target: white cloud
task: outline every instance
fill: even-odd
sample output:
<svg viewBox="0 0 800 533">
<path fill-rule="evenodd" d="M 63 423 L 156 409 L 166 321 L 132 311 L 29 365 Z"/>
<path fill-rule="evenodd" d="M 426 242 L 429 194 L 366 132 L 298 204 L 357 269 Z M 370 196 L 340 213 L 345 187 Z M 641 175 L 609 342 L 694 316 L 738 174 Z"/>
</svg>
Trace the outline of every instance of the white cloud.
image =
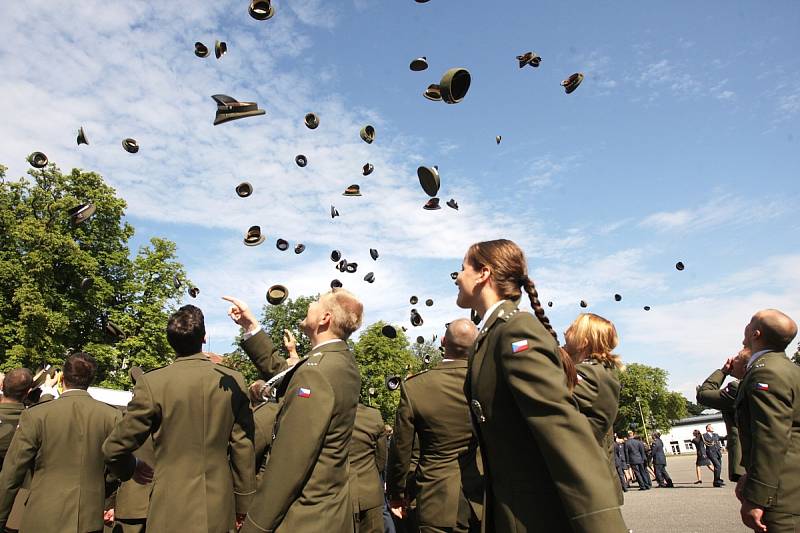
<svg viewBox="0 0 800 533">
<path fill-rule="evenodd" d="M 690 231 L 703 230 L 724 225 L 740 225 L 756 220 L 761 220 L 779 216 L 784 210 L 783 203 L 778 200 L 761 199 L 758 209 L 754 209 L 752 200 L 729 194 L 724 194 L 715 197 L 698 207 L 659 212 L 650 215 L 640 222 L 640 226 L 653 229 L 661 232 L 670 231 Z"/>
<path fill-rule="evenodd" d="M 553 185 L 556 179 L 566 173 L 578 166 L 579 156 L 575 155 L 559 158 L 554 158 L 550 154 L 535 158 L 530 165 L 530 169 L 520 181 L 525 184 L 533 188 L 541 188 L 546 186 Z"/>
</svg>

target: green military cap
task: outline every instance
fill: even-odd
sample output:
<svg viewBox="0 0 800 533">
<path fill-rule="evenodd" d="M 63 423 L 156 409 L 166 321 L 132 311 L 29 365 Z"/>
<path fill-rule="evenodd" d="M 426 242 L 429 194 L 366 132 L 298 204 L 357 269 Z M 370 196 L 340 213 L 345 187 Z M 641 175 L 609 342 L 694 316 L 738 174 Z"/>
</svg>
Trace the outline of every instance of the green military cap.
<svg viewBox="0 0 800 533">
<path fill-rule="evenodd" d="M 300 167 L 302 168 L 306 166 L 307 164 L 307 159 L 305 155 L 302 154 L 298 154 L 295 159 L 295 163 Z"/>
<path fill-rule="evenodd" d="M 451 68 L 443 76 L 439 84 L 442 100 L 449 104 L 453 104 L 461 102 L 467 93 L 471 83 L 471 75 L 465 68 Z"/>
<path fill-rule="evenodd" d="M 285 251 L 288 249 L 289 245 L 288 241 L 282 238 L 278 238 L 276 242 L 276 247 L 281 251 Z"/>
<path fill-rule="evenodd" d="M 539 67 L 541 61 L 541 57 L 534 52 L 527 52 L 523 54 L 516 57 L 519 62 L 519 68 L 523 68 L 527 65 L 531 65 L 533 67 Z"/>
<path fill-rule="evenodd" d="M 94 280 L 89 277 L 85 277 L 87 278 L 83 278 L 80 284 L 80 289 L 85 292 L 89 290 L 94 284 Z"/>
<path fill-rule="evenodd" d="M 200 292 L 199 288 L 195 287 L 190 287 L 187 292 L 191 298 L 197 298 Z"/>
<path fill-rule="evenodd" d="M 431 84 L 423 93 L 423 96 L 427 99 L 433 101 L 442 101 L 441 89 L 439 85 L 435 84 Z"/>
<path fill-rule="evenodd" d="M 675 268 L 679 271 L 683 271 L 685 267 L 684 263 L 680 261 L 678 261 L 675 266 Z"/>
<path fill-rule="evenodd" d="M 366 176 L 370 175 L 374 170 L 374 166 L 370 163 L 366 163 L 362 168 L 362 173 L 365 177 Z"/>
<path fill-rule="evenodd" d="M 338 216 L 340 216 L 338 210 L 334 207 L 336 206 L 331 205 L 330 214 L 331 212 L 331 217 L 332 219 Z"/>
<path fill-rule="evenodd" d="M 501 135 L 497 135 L 496 138 L 496 144 L 498 144 L 499 145 L 502 139 L 502 137 Z"/>
<path fill-rule="evenodd" d="M 104 329 L 107 334 L 112 338 L 116 340 L 122 340 L 126 338 L 126 335 L 122 329 L 112 321 L 108 320 L 105 324 Z"/>
<path fill-rule="evenodd" d="M 391 391 L 397 390 L 400 386 L 401 382 L 401 377 L 396 375 L 392 375 L 385 378 L 385 384 L 387 388 Z"/>
<path fill-rule="evenodd" d="M 588 307 L 588 303 L 584 300 L 581 300 L 579 304 L 581 308 L 586 308 Z"/>
<path fill-rule="evenodd" d="M 423 209 L 428 210 L 437 210 L 441 209 L 439 202 L 440 201 L 438 197 L 433 198 L 429 199 L 423 207 Z"/>
<path fill-rule="evenodd" d="M 241 182 L 235 189 L 238 196 L 243 198 L 247 197 L 251 195 L 253 191 L 252 185 L 248 182 Z"/>
<path fill-rule="evenodd" d="M 354 273 L 357 271 L 358 265 L 357 263 L 353 262 L 347 262 L 345 266 L 345 271 L 348 273 Z"/>
<path fill-rule="evenodd" d="M 373 397 L 377 395 L 377 392 L 375 388 L 374 387 L 370 387 L 368 390 L 368 395 L 372 397 Z"/>
<path fill-rule="evenodd" d="M 370 255 L 373 260 L 377 260 L 379 256 L 378 250 L 373 248 L 371 248 L 370 251 Z"/>
<path fill-rule="evenodd" d="M 410 66 L 411 71 L 423 71 L 427 69 L 428 65 L 426 57 L 422 56 L 424 57 L 419 57 L 411 61 Z"/>
<path fill-rule="evenodd" d="M 306 248 L 305 244 L 299 243 L 295 246 L 294 252 L 296 253 L 294 254 L 300 254 L 304 252 Z"/>
<path fill-rule="evenodd" d="M 319 125 L 319 120 L 318 116 L 314 113 L 309 113 L 305 115 L 304 121 L 307 128 L 312 129 L 316 129 Z"/>
<path fill-rule="evenodd" d="M 282 303 L 288 296 L 288 290 L 285 286 L 281 285 L 273 285 L 268 289 L 267 294 L 267 301 L 272 305 L 278 305 Z"/>
<path fill-rule="evenodd" d="M 81 204 L 68 210 L 68 215 L 72 224 L 75 225 L 79 224 L 89 219 L 96 211 L 96 206 L 91 203 L 84 203 L 86 204 Z"/>
<path fill-rule="evenodd" d="M 220 58 L 227 53 L 227 46 L 226 42 L 217 40 L 215 44 L 215 55 L 217 59 L 221 59 Z"/>
<path fill-rule="evenodd" d="M 209 51 L 208 47 L 201 42 L 195 42 L 194 47 L 195 48 L 194 52 L 197 57 L 204 58 L 209 55 Z"/>
<path fill-rule="evenodd" d="M 552 301 L 548 301 L 547 304 L 547 306 L 552 308 L 553 307 L 553 303 Z"/>
<path fill-rule="evenodd" d="M 122 141 L 122 145 L 126 152 L 133 154 L 137 153 L 139 151 L 139 147 L 138 143 L 135 139 L 131 138 L 126 138 Z"/>
<path fill-rule="evenodd" d="M 431 363 L 432 359 L 431 355 L 430 354 L 426 354 L 423 358 L 423 360 L 424 364 L 428 365 Z"/>
<path fill-rule="evenodd" d="M 217 94 L 210 97 L 217 103 L 217 108 L 213 125 L 219 125 L 231 121 L 247 117 L 264 115 L 265 111 L 258 108 L 257 102 L 240 102 L 230 96 L 222 94 Z"/>
<path fill-rule="evenodd" d="M 343 286 L 341 281 L 337 279 L 335 279 L 331 281 L 330 285 L 331 289 L 340 288 Z"/>
<path fill-rule="evenodd" d="M 249 228 L 244 238 L 244 244 L 247 246 L 257 246 L 263 243 L 265 239 L 265 235 L 262 235 L 260 226 L 255 225 Z"/>
<path fill-rule="evenodd" d="M 565 93 L 568 94 L 572 93 L 581 83 L 585 76 L 581 73 L 574 73 L 566 79 L 561 82 L 561 84 L 565 89 Z"/>
<path fill-rule="evenodd" d="M 427 167 L 421 166 L 417 168 L 417 173 L 420 185 L 426 194 L 431 197 L 435 197 L 439 190 L 440 186 L 440 176 L 438 170 L 438 166 L 431 167 Z"/>
<path fill-rule="evenodd" d="M 131 382 L 135 385 L 140 377 L 144 374 L 144 372 L 141 367 L 137 366 L 132 366 L 129 371 L 129 375 Z"/>
<path fill-rule="evenodd" d="M 617 293 L 617 294 L 614 295 L 614 300 L 618 302 L 622 300 L 622 295 Z"/>
<path fill-rule="evenodd" d="M 46 155 L 42 152 L 37 151 L 29 155 L 27 159 L 30 165 L 35 168 L 40 169 L 45 167 L 48 163 L 48 159 Z"/>
<path fill-rule="evenodd" d="M 415 305 L 418 303 L 418 299 L 417 296 L 411 296 L 409 301 L 411 305 Z"/>
<path fill-rule="evenodd" d="M 363 279 L 367 282 L 370 283 L 374 283 L 375 279 L 375 276 L 373 272 L 370 272 L 366 274 Z"/>
<path fill-rule="evenodd" d="M 370 144 L 374 141 L 375 137 L 375 128 L 371 125 L 365 125 L 360 131 L 360 136 L 362 140 L 368 144 Z"/>
<path fill-rule="evenodd" d="M 40 365 L 39 369 L 33 377 L 31 387 L 35 388 L 39 387 L 43 385 L 47 377 L 53 377 L 57 371 L 57 369 L 48 363 L 45 362 Z"/>
<path fill-rule="evenodd" d="M 644 311 L 648 311 L 652 308 L 648 305 L 646 305 L 643 307 Z"/>
<path fill-rule="evenodd" d="M 251 17 L 260 21 L 268 20 L 274 16 L 275 11 L 274 6 L 272 6 L 270 0 L 252 0 L 248 10 Z"/>
<path fill-rule="evenodd" d="M 482 318 L 473 308 L 470 312 L 470 318 L 472 322 L 476 325 L 479 325 L 482 319 Z"/>
<path fill-rule="evenodd" d="M 413 327 L 418 327 L 422 325 L 423 325 L 424 321 L 420 314 L 419 313 L 416 309 L 412 309 L 411 312 L 410 317 L 410 321 Z"/>
<path fill-rule="evenodd" d="M 382 327 L 381 333 L 386 337 L 392 339 L 396 338 L 397 334 L 397 331 L 395 327 L 391 325 L 387 324 Z"/>
<path fill-rule="evenodd" d="M 417 344 L 424 344 L 425 340 L 423 336 L 417 336 L 416 340 Z"/>
<path fill-rule="evenodd" d="M 425 301 L 425 305 L 429 307 L 433 306 L 434 305 L 434 301 L 432 299 L 428 299 Z"/>
<path fill-rule="evenodd" d="M 78 145 L 84 144 L 89 145 L 84 128 L 81 126 L 78 131 L 76 140 Z"/>
<path fill-rule="evenodd" d="M 173 278 L 173 284 L 176 289 L 178 289 L 181 287 L 182 283 L 180 278 L 179 275 L 175 274 Z"/>
<path fill-rule="evenodd" d="M 451 208 L 455 210 L 458 210 L 459 208 L 458 203 L 452 198 L 446 202 L 446 205 Z"/>
<path fill-rule="evenodd" d="M 343 196 L 362 196 L 360 192 L 360 186 L 356 184 L 352 184 L 346 188 L 343 194 Z"/>
<path fill-rule="evenodd" d="M 451 272 L 450 276 L 452 280 L 456 280 L 458 276 L 459 272 L 455 271 L 453 272 Z"/>
<path fill-rule="evenodd" d="M 347 267 L 348 263 L 346 259 L 341 259 L 338 263 L 337 267 L 336 268 L 341 272 L 346 272 Z"/>
<path fill-rule="evenodd" d="M 330 255 L 331 260 L 334 262 L 339 262 L 341 259 L 341 252 L 338 250 L 333 250 Z"/>
</svg>

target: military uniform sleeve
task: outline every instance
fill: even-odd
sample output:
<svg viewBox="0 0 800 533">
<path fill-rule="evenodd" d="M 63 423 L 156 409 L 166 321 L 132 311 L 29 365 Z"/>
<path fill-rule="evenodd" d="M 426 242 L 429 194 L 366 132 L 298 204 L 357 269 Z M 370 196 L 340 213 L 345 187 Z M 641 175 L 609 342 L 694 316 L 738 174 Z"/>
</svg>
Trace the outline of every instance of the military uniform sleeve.
<svg viewBox="0 0 800 533">
<path fill-rule="evenodd" d="M 386 468 L 388 449 L 386 436 L 384 435 L 383 430 L 377 440 L 376 445 L 375 455 L 377 467 L 379 472 L 382 477 L 384 477 Z"/>
<path fill-rule="evenodd" d="M 258 496 L 269 495 L 269 500 L 256 500 L 252 504 L 241 532 L 275 531 L 293 502 L 298 498 L 319 456 L 334 409 L 334 392 L 324 375 L 317 369 L 306 364 L 294 374 L 284 397 L 284 405 L 277 421 L 278 427 L 261 483 Z"/>
<path fill-rule="evenodd" d="M 743 492 L 744 497 L 755 504 L 768 508 L 776 503 L 779 480 L 784 468 L 784 463 L 790 444 L 793 419 L 792 390 L 790 384 L 786 383 L 786 378 L 767 366 L 752 368 L 749 372 L 753 373 L 748 381 L 747 389 L 739 392 L 744 393 L 750 415 L 750 426 L 740 430 L 749 432 L 752 445 L 748 464 L 744 464 L 747 474 L 747 479 Z"/>
<path fill-rule="evenodd" d="M 262 328 L 251 337 L 243 341 L 241 345 L 245 352 L 256 367 L 263 378 L 267 380 L 282 371 L 288 369 L 288 364 L 284 358 L 279 354 L 279 350 L 274 346 L 272 340 Z"/>
<path fill-rule="evenodd" d="M 415 432 L 413 410 L 406 388 L 406 383 L 402 381 L 400 399 L 396 414 L 395 426 L 393 432 L 392 442 L 389 448 L 389 455 L 386 473 L 387 491 L 391 499 L 401 499 L 405 493 L 406 481 L 410 466 Z"/>
<path fill-rule="evenodd" d="M 726 376 L 721 370 L 716 370 L 698 387 L 696 398 L 698 404 L 708 407 L 721 410 L 727 410 L 732 409 L 736 398 L 730 394 L 727 390 L 721 388 Z"/>
<path fill-rule="evenodd" d="M 598 446 L 583 446 L 583 453 L 577 454 L 566 443 L 589 443 L 594 440 L 589 423 L 575 408 L 572 402 L 559 356 L 556 342 L 539 321 L 530 313 L 518 313 L 507 322 L 498 339 L 499 363 L 515 401 L 540 449 L 575 533 L 627 531 L 618 508 L 616 495 L 603 452 Z"/>
<path fill-rule="evenodd" d="M 5 459 L 2 471 L 0 471 L 0 530 L 3 530 L 10 514 L 16 495 L 24 480 L 28 471 L 32 468 L 36 455 L 41 444 L 39 428 L 35 421 L 31 420 L 30 411 L 22 411 L 19 421 L 19 426 L 13 438 Z"/>
<path fill-rule="evenodd" d="M 138 379 L 134 388 L 133 397 L 127 407 L 127 412 L 104 442 L 103 448 L 106 464 L 113 474 L 123 481 L 129 480 L 133 475 L 136 463 L 136 459 L 133 452 L 139 448 L 150 435 L 157 415 L 149 386 L 146 373 Z"/>
<path fill-rule="evenodd" d="M 249 400 L 245 391 L 247 386 L 240 375 L 236 380 L 240 390 L 234 393 L 233 401 L 238 403 L 238 409 L 235 414 L 236 418 L 230 435 L 230 458 L 234 487 L 236 514 L 246 514 L 256 489 L 255 484 L 255 460 L 253 438 L 254 440 L 254 425 L 252 412 L 249 405 Z"/>
</svg>

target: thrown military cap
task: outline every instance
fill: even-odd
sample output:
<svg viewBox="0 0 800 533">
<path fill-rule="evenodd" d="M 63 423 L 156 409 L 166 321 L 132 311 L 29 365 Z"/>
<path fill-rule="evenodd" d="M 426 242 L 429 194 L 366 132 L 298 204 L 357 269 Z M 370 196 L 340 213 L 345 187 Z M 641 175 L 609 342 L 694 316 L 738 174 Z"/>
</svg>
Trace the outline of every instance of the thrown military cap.
<svg viewBox="0 0 800 533">
<path fill-rule="evenodd" d="M 646 311 L 648 311 L 652 308 L 650 306 L 646 305 L 642 308 Z"/>
<path fill-rule="evenodd" d="M 676 263 L 675 268 L 679 271 L 683 271 L 685 267 L 684 263 L 680 261 Z"/>
<path fill-rule="evenodd" d="M 357 271 L 358 265 L 357 263 L 353 262 L 347 262 L 345 266 L 345 271 L 348 273 L 354 273 Z"/>
<path fill-rule="evenodd" d="M 501 135 L 497 135 L 496 138 L 496 144 L 498 144 L 499 145 L 502 139 L 502 137 Z"/>
<path fill-rule="evenodd" d="M 201 42 L 195 42 L 195 52 L 194 52 L 197 57 L 204 58 L 208 56 L 209 52 L 208 47 Z"/>
<path fill-rule="evenodd" d="M 83 278 L 80 284 L 80 289 L 83 291 L 88 291 L 94 284 L 94 280 L 89 277 L 85 277 L 87 278 Z"/>
<path fill-rule="evenodd" d="M 338 210 L 334 207 L 336 206 L 331 205 L 331 211 L 330 209 L 331 217 L 332 219 L 336 217 L 336 216 L 340 216 Z"/>
<path fill-rule="evenodd" d="M 289 247 L 289 242 L 282 238 L 278 238 L 276 242 L 276 247 L 281 251 L 286 251 Z"/>
<path fill-rule="evenodd" d="M 258 108 L 257 102 L 240 102 L 230 96 L 222 94 L 217 94 L 210 97 L 217 103 L 217 108 L 213 124 L 217 125 L 242 118 L 264 115 L 265 111 Z"/>
<path fill-rule="evenodd" d="M 273 17 L 275 12 L 274 6 L 272 6 L 270 0 L 252 0 L 248 10 L 251 17 L 257 20 L 262 21 L 267 20 Z"/>
<path fill-rule="evenodd" d="M 333 262 L 337 262 L 341 260 L 341 252 L 338 250 L 333 250 L 330 255 L 330 257 Z"/>
<path fill-rule="evenodd" d="M 336 268 L 341 272 L 346 272 L 348 263 L 346 259 L 341 259 L 338 263 L 337 267 Z"/>
<path fill-rule="evenodd" d="M 439 203 L 439 198 L 430 198 L 423 207 L 423 209 L 428 210 L 437 210 L 441 209 L 441 207 Z"/>
<path fill-rule="evenodd" d="M 298 243 L 295 247 L 294 251 L 296 255 L 297 254 L 301 254 L 304 250 L 305 252 L 306 247 L 304 244 L 300 243 Z"/>
<path fill-rule="evenodd" d="M 370 251 L 370 255 L 373 260 L 377 260 L 379 256 L 377 249 L 371 248 Z"/>
<path fill-rule="evenodd" d="M 243 198 L 247 197 L 251 195 L 253 191 L 252 185 L 248 182 L 241 182 L 235 189 L 238 196 Z"/>
<path fill-rule="evenodd" d="M 122 145 L 125 150 L 129 153 L 134 154 L 139 151 L 139 147 L 138 143 L 135 139 L 131 138 L 127 138 L 122 141 Z"/>
<path fill-rule="evenodd" d="M 527 52 L 523 54 L 516 57 L 519 62 L 519 68 L 522 68 L 527 65 L 531 65 L 533 67 L 539 67 L 541 61 L 541 57 L 534 52 Z"/>
<path fill-rule="evenodd" d="M 314 113 L 307 113 L 305 116 L 304 121 L 307 128 L 312 129 L 316 129 L 319 125 L 319 120 L 318 116 Z"/>
<path fill-rule="evenodd" d="M 81 223 L 88 219 L 96 212 L 96 208 L 94 204 L 90 203 L 82 204 L 72 208 L 68 211 L 68 215 L 72 224 L 76 225 Z"/>
<path fill-rule="evenodd" d="M 424 191 L 428 196 L 433 197 L 438 193 L 440 186 L 440 177 L 437 166 L 429 167 L 420 166 L 417 170 L 418 179 L 421 186 Z"/>
<path fill-rule="evenodd" d="M 31 387 L 34 389 L 43 385 L 45 381 L 48 376 L 53 377 L 57 370 L 47 362 L 43 362 L 34 376 L 32 382 Z"/>
<path fill-rule="evenodd" d="M 89 143 L 86 136 L 84 128 L 81 126 L 78 131 L 76 140 L 78 145 L 84 144 L 89 145 Z"/>
<path fill-rule="evenodd" d="M 176 274 L 173 278 L 173 284 L 176 289 L 180 288 L 182 284 L 182 283 L 179 276 Z"/>
<path fill-rule="evenodd" d="M 446 202 L 446 205 L 451 208 L 455 210 L 458 210 L 459 208 L 458 203 L 452 198 Z"/>
<path fill-rule="evenodd" d="M 580 307 L 584 308 L 588 307 L 588 303 L 584 300 L 581 300 L 579 306 L 580 304 Z"/>
<path fill-rule="evenodd" d="M 445 103 L 454 104 L 461 102 L 467 93 L 471 83 L 471 75 L 465 68 L 451 68 L 443 76 L 439 85 L 442 99 Z"/>
<path fill-rule="evenodd" d="M 452 278 L 450 279 L 456 280 L 458 277 L 459 273 L 457 272 L 451 272 L 450 277 Z"/>
<path fill-rule="evenodd" d="M 374 387 L 370 387 L 368 390 L 368 395 L 372 397 L 373 397 L 377 395 L 377 392 L 375 388 Z"/>
<path fill-rule="evenodd" d="M 411 71 L 423 71 L 427 69 L 428 65 L 426 57 L 422 56 L 424 57 L 419 57 L 411 61 L 410 66 Z"/>
<path fill-rule="evenodd" d="M 561 82 L 561 84 L 565 89 L 566 94 L 570 94 L 580 85 L 584 78 L 584 75 L 581 73 L 576 73 L 571 75 L 566 79 Z"/>
<path fill-rule="evenodd" d="M 615 301 L 619 302 L 620 300 L 621 302 L 622 298 L 621 294 L 615 294 L 614 297 Z"/>
<path fill-rule="evenodd" d="M 121 340 L 126 338 L 126 335 L 122 329 L 110 320 L 106 322 L 104 328 L 105 332 L 113 338 Z"/>
<path fill-rule="evenodd" d="M 370 163 L 366 163 L 363 167 L 362 169 L 362 173 L 365 177 L 366 176 L 370 175 L 373 171 L 374 170 L 374 166 Z"/>
<path fill-rule="evenodd" d="M 417 296 L 411 296 L 410 299 L 410 304 L 412 305 L 416 305 L 418 302 L 418 300 Z"/>
<path fill-rule="evenodd" d="M 137 366 L 132 366 L 129 371 L 129 376 L 133 384 L 135 385 L 139 379 L 144 373 L 141 367 Z"/>
<path fill-rule="evenodd" d="M 432 306 L 433 306 L 434 302 L 432 299 L 428 299 L 425 301 L 425 305 L 429 307 Z"/>
<path fill-rule="evenodd" d="M 431 84 L 423 93 L 423 96 L 427 99 L 433 101 L 442 101 L 441 89 L 439 85 L 435 84 Z"/>
<path fill-rule="evenodd" d="M 195 298 L 199 295 L 200 292 L 199 288 L 195 287 L 190 287 L 187 291 L 190 297 Z"/>
<path fill-rule="evenodd" d="M 42 152 L 37 152 L 31 153 L 27 159 L 30 165 L 38 169 L 44 168 L 48 163 L 48 159 L 46 155 Z"/>
<path fill-rule="evenodd" d="M 472 322 L 476 325 L 479 325 L 482 319 L 482 317 L 473 309 L 471 309 L 470 314 L 470 318 Z"/>
<path fill-rule="evenodd" d="M 266 298 L 268 302 L 272 305 L 278 305 L 282 303 L 288 296 L 288 290 L 285 286 L 281 285 L 273 285 L 268 289 Z"/>
<path fill-rule="evenodd" d="M 547 307 L 553 307 L 553 303 L 552 301 L 548 301 L 547 305 L 549 306 Z"/>
<path fill-rule="evenodd" d="M 374 283 L 375 279 L 375 276 L 373 272 L 370 272 L 366 274 L 363 279 L 369 283 Z"/>
<path fill-rule="evenodd" d="M 340 288 L 343 286 L 341 281 L 337 279 L 335 279 L 331 281 L 330 286 L 332 289 L 336 288 Z"/>
<path fill-rule="evenodd" d="M 420 314 L 414 309 L 412 309 L 411 312 L 410 317 L 410 321 L 413 326 L 416 327 L 423 325 L 424 321 Z"/>
<path fill-rule="evenodd" d="M 248 246 L 255 246 L 259 245 L 263 243 L 265 239 L 265 235 L 262 235 L 260 226 L 251 226 L 248 230 L 245 236 L 244 240 L 244 244 Z"/>
<path fill-rule="evenodd" d="M 300 167 L 302 168 L 306 166 L 307 164 L 307 159 L 305 155 L 302 154 L 298 154 L 295 159 L 295 163 Z"/>
<path fill-rule="evenodd" d="M 227 51 L 227 46 L 226 42 L 217 40 L 215 44 L 215 55 L 217 59 L 220 59 Z"/>
<path fill-rule="evenodd" d="M 419 344 L 424 344 L 425 340 L 423 336 L 419 336 L 416 338 L 416 342 Z"/>
<path fill-rule="evenodd" d="M 397 390 L 400 386 L 402 380 L 400 376 L 395 375 L 386 377 L 385 382 L 386 387 L 391 391 Z"/>
<path fill-rule="evenodd" d="M 360 186 L 356 184 L 353 184 L 348 187 L 344 190 L 343 196 L 361 196 L 360 190 Z"/>
<path fill-rule="evenodd" d="M 375 137 L 375 128 L 371 125 L 365 125 L 360 131 L 360 136 L 364 142 L 370 144 L 374 141 Z"/>
<path fill-rule="evenodd" d="M 382 327 L 381 333 L 386 337 L 392 339 L 396 338 L 397 334 L 397 332 L 396 328 L 391 325 L 387 324 Z"/>
</svg>

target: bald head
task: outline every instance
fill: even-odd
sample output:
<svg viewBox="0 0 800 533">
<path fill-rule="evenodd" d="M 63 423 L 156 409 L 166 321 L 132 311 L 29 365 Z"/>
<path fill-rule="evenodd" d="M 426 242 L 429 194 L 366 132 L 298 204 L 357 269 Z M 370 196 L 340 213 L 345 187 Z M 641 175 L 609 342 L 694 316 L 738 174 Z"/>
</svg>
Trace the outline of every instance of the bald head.
<svg viewBox="0 0 800 533">
<path fill-rule="evenodd" d="M 21 403 L 27 395 L 32 385 L 32 373 L 26 368 L 18 368 L 7 373 L 3 381 L 3 395 L 6 400 Z"/>
<path fill-rule="evenodd" d="M 795 337 L 798 331 L 797 324 L 788 316 L 779 310 L 773 309 L 766 309 L 760 311 L 753 316 L 751 323 L 756 331 L 760 332 L 759 339 L 763 349 L 771 349 L 780 351 L 784 351 Z"/>
<path fill-rule="evenodd" d="M 443 341 L 445 352 L 444 357 L 454 359 L 466 359 L 476 339 L 478 332 L 477 328 L 471 320 L 465 318 L 463 319 L 458 319 L 450 323 L 446 331 Z"/>
</svg>

